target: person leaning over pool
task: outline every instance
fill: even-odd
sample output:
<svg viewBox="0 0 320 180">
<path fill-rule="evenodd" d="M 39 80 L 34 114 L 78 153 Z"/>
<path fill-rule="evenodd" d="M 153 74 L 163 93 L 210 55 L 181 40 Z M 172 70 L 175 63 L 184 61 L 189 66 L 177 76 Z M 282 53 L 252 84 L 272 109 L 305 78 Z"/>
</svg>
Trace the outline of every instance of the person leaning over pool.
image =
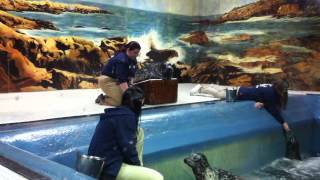
<svg viewBox="0 0 320 180">
<path fill-rule="evenodd" d="M 106 95 L 100 94 L 96 100 L 96 103 L 107 105 L 115 106 L 119 106 L 121 104 L 121 100 L 123 92 L 129 87 L 130 83 L 132 83 L 135 76 L 136 71 L 137 67 L 137 61 L 136 59 L 140 52 L 141 48 L 140 43 L 133 41 L 131 41 L 123 47 L 104 65 L 101 75 L 98 79 L 98 85 Z"/>
<path fill-rule="evenodd" d="M 256 102 L 255 107 L 259 109 L 264 108 L 281 124 L 285 132 L 289 132 L 290 128 L 288 124 L 284 119 L 281 114 L 281 110 L 286 109 L 288 98 L 288 83 L 282 80 L 278 80 L 271 84 L 261 84 L 256 86 L 248 87 L 237 87 L 237 100 L 251 100 Z M 207 86 L 199 84 L 193 88 L 190 93 L 191 95 L 195 95 L 199 93 L 209 94 L 215 97 L 225 99 L 226 97 L 226 89 L 230 86 L 224 86 L 216 85 L 212 84 Z"/>
<path fill-rule="evenodd" d="M 127 89 L 123 94 L 121 106 L 105 109 L 105 113 L 100 116 L 100 120 L 97 125 L 88 150 L 88 155 L 93 156 L 97 156 L 105 159 L 105 165 L 100 179 L 107 180 L 163 180 L 163 176 L 157 171 L 142 166 L 143 137 L 144 137 L 142 128 L 139 127 L 141 112 L 144 99 L 143 91 L 140 88 L 132 86 Z"/>
</svg>

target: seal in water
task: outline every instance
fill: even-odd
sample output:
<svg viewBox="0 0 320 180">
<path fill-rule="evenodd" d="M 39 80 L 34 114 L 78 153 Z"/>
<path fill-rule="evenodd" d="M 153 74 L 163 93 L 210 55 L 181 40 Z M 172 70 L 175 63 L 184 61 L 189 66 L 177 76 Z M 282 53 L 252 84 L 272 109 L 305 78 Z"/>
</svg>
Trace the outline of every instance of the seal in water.
<svg viewBox="0 0 320 180">
<path fill-rule="evenodd" d="M 212 168 L 208 162 L 206 157 L 204 154 L 200 153 L 192 153 L 189 157 L 185 158 L 184 161 L 187 165 L 191 167 L 196 178 L 196 180 L 241 180 L 241 178 L 232 174 L 229 172 L 228 171 L 216 168 Z"/>
</svg>

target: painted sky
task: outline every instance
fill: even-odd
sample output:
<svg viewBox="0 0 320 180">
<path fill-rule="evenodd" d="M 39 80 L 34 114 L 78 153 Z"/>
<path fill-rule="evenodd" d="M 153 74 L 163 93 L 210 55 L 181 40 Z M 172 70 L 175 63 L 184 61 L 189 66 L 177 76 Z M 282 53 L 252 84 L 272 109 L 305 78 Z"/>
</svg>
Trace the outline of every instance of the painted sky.
<svg viewBox="0 0 320 180">
<path fill-rule="evenodd" d="M 102 2 L 108 4 L 132 8 L 152 11 L 161 12 L 193 16 L 204 16 L 224 13 L 230 10 L 235 7 L 241 6 L 258 0 L 85 0 L 88 1 L 93 1 L 101 3 Z"/>
</svg>

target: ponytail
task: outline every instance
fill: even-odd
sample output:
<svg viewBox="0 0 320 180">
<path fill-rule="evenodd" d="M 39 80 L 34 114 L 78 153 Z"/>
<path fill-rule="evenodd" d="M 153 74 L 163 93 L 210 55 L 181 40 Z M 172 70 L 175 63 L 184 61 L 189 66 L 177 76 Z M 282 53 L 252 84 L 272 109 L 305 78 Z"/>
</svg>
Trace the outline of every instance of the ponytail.
<svg viewBox="0 0 320 180">
<path fill-rule="evenodd" d="M 137 122 L 138 125 L 140 120 L 142 109 L 144 97 L 144 93 L 143 90 L 138 87 L 134 86 L 133 86 L 131 87 L 130 87 L 123 93 L 121 105 L 126 107 L 130 109 L 136 116 L 138 121 Z"/>
<path fill-rule="evenodd" d="M 280 80 L 273 82 L 273 87 L 278 97 L 278 100 L 277 101 L 280 108 L 285 109 L 286 109 L 288 98 L 288 89 L 289 85 L 287 81 Z"/>
</svg>

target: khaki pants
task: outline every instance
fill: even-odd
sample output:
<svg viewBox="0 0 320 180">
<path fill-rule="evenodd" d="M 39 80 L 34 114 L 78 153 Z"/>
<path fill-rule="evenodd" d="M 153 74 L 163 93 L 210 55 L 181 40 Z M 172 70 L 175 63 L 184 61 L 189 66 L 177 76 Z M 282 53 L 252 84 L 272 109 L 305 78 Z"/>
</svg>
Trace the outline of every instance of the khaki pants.
<svg viewBox="0 0 320 180">
<path fill-rule="evenodd" d="M 202 85 L 200 89 L 199 88 L 199 93 L 202 93 L 212 95 L 214 97 L 222 99 L 226 99 L 226 89 L 230 88 L 234 89 L 235 87 L 237 90 L 237 95 L 240 87 L 231 86 L 227 86 L 212 84 L 209 85 Z"/>
<path fill-rule="evenodd" d="M 114 106 L 118 106 L 121 104 L 123 91 L 122 90 L 115 79 L 112 78 L 107 76 L 101 75 L 98 79 L 98 84 L 99 86 L 106 95 L 105 100 L 103 104 L 108 105 Z"/>
<path fill-rule="evenodd" d="M 123 163 L 122 164 L 120 170 L 116 178 L 116 180 L 163 180 L 163 176 L 158 172 L 154 170 L 149 168 L 143 167 L 143 158 L 142 160 L 143 153 L 144 133 L 143 129 L 141 128 L 138 129 L 137 138 L 137 142 L 136 147 L 138 152 L 138 156 L 141 163 L 141 166 L 127 165 L 129 164 Z"/>
<path fill-rule="evenodd" d="M 162 180 L 164 179 L 162 175 L 158 172 L 155 170 L 148 168 L 140 166 L 129 165 L 124 163 L 121 166 L 120 170 L 117 177 L 116 176 L 116 180 Z"/>
<path fill-rule="evenodd" d="M 137 137 L 137 142 L 136 146 L 138 154 L 138 157 L 140 161 L 142 166 L 143 166 L 143 153 L 144 137 L 144 130 L 140 127 L 138 128 Z"/>
<path fill-rule="evenodd" d="M 212 95 L 213 97 L 218 98 L 225 99 L 226 97 L 226 90 L 228 87 L 229 86 L 224 86 L 213 84 L 209 84 L 211 85 L 202 85 L 202 88 L 198 90 L 201 91 L 198 93 L 203 93 Z"/>
</svg>

